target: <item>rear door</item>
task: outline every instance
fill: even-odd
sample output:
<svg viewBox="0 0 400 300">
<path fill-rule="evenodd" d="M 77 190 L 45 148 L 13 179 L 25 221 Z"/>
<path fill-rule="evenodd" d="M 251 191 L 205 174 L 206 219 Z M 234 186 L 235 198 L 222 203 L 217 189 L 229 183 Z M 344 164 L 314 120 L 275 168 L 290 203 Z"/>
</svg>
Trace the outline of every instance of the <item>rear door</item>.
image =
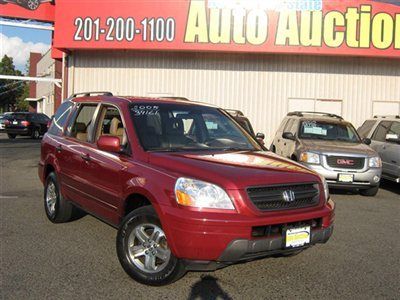
<svg viewBox="0 0 400 300">
<path fill-rule="evenodd" d="M 88 104 L 80 104 L 74 115 L 70 118 L 68 127 L 63 138 L 62 139 L 58 139 L 56 147 L 56 155 L 59 166 L 60 172 L 59 176 L 62 183 L 63 191 L 64 196 L 73 201 L 84 208 L 90 207 L 90 198 L 88 195 L 88 190 L 91 183 L 89 179 L 91 176 L 87 174 L 86 163 L 86 154 L 85 149 L 90 145 L 89 141 L 91 129 L 98 106 L 97 104 Z"/>
</svg>

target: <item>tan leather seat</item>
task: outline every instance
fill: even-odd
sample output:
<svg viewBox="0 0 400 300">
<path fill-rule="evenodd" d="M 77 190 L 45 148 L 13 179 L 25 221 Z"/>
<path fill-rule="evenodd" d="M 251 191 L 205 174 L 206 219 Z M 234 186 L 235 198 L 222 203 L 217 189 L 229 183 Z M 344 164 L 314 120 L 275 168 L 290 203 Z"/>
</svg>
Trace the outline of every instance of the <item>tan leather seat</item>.
<svg viewBox="0 0 400 300">
<path fill-rule="evenodd" d="M 76 123 L 75 126 L 74 130 L 76 133 L 76 138 L 81 141 L 87 141 L 87 132 L 86 125 L 83 123 Z"/>
<path fill-rule="evenodd" d="M 123 127 L 119 127 L 121 123 L 121 121 L 117 118 L 113 118 L 111 122 L 110 129 L 110 135 L 118 137 L 120 140 L 121 145 L 125 145 L 126 141 L 126 135 L 125 131 Z"/>
</svg>

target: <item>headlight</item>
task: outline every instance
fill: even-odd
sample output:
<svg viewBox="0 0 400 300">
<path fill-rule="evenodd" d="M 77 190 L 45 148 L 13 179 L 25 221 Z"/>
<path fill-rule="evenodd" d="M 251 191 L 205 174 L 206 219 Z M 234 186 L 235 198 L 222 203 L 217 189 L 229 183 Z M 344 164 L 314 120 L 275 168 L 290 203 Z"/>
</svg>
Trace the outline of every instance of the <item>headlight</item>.
<svg viewBox="0 0 400 300">
<path fill-rule="evenodd" d="M 310 164 L 320 164 L 320 158 L 319 154 L 314 153 L 310 152 L 302 152 L 300 156 L 300 162 L 304 162 Z"/>
<path fill-rule="evenodd" d="M 373 158 L 369 158 L 369 167 L 374 168 L 378 168 L 382 167 L 382 162 L 380 157 L 371 157 Z"/>
<path fill-rule="evenodd" d="M 324 190 L 325 200 L 328 201 L 329 197 L 330 197 L 328 184 L 325 178 L 322 177 L 321 179 L 322 179 L 323 186 Z"/>
<path fill-rule="evenodd" d="M 224 190 L 218 186 L 213 184 L 197 180 L 185 178 L 179 178 L 176 182 L 175 186 L 175 190 L 176 200 L 179 205 L 201 208 L 223 209 L 230 210 L 235 210 L 234 206 L 231 200 Z"/>
</svg>

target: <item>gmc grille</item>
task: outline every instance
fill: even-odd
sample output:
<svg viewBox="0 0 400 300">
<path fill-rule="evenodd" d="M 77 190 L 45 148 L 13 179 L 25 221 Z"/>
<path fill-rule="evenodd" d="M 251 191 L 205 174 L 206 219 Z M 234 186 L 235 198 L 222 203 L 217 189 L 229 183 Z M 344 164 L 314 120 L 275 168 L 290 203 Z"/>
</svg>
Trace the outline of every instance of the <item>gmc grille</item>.
<svg viewBox="0 0 400 300">
<path fill-rule="evenodd" d="M 251 201 L 259 210 L 264 211 L 283 210 L 285 209 L 302 208 L 313 206 L 318 204 L 319 200 L 319 191 L 318 184 L 314 183 L 308 184 L 286 185 L 258 187 L 252 187 L 247 189 L 247 193 Z"/>
<path fill-rule="evenodd" d="M 364 167 L 365 162 L 365 158 L 354 157 L 336 156 L 328 156 L 327 159 L 327 163 L 330 167 L 342 169 L 363 169 Z"/>
</svg>

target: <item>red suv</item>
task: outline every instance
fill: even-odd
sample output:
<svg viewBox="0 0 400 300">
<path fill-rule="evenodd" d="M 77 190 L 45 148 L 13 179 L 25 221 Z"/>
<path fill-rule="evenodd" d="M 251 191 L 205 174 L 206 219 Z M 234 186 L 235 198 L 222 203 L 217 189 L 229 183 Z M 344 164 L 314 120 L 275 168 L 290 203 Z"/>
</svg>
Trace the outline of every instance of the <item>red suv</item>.
<svg viewBox="0 0 400 300">
<path fill-rule="evenodd" d="M 300 165 L 266 151 L 225 111 L 214 106 L 182 100 L 133 97 L 115 97 L 108 93 L 97 95 L 87 93 L 81 97 L 74 96 L 63 103 L 54 117 L 48 132 L 43 139 L 39 167 L 39 176 L 44 185 L 44 206 L 48 219 L 55 223 L 67 222 L 77 218 L 84 211 L 118 228 L 116 243 L 118 257 L 125 271 L 137 281 L 151 285 L 164 285 L 178 279 L 188 270 L 210 271 L 235 263 L 273 255 L 291 255 L 318 243 L 325 243 L 333 233 L 334 204 L 329 198 L 327 185 L 322 177 Z"/>
</svg>

